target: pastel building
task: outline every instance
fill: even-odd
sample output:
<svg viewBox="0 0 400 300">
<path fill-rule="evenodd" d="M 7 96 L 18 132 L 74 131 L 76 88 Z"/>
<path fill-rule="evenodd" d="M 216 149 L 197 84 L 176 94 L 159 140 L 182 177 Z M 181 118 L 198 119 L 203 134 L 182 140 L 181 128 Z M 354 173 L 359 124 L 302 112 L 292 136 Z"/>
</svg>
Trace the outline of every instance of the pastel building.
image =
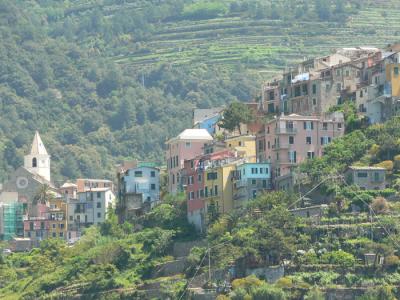
<svg viewBox="0 0 400 300">
<path fill-rule="evenodd" d="M 77 192 L 79 193 L 91 190 L 91 189 L 100 188 L 107 188 L 113 190 L 114 190 L 113 182 L 109 180 L 103 179 L 77 179 L 76 182 L 77 188 Z"/>
<path fill-rule="evenodd" d="M 68 204 L 68 235 L 72 237 L 78 237 L 82 228 L 97 224 L 103 223 L 107 218 L 107 210 L 115 206 L 115 196 L 110 188 L 93 188 L 89 191 L 78 193 L 77 199 L 69 199 Z"/>
<path fill-rule="evenodd" d="M 187 159 L 191 159 L 203 153 L 204 144 L 211 142 L 213 138 L 206 129 L 186 129 L 177 136 L 167 141 L 166 144 L 167 148 L 166 153 L 168 180 L 168 191 L 173 194 L 177 193 L 180 189 L 180 171 L 184 166 L 184 161 Z"/>
<path fill-rule="evenodd" d="M 241 207 L 248 202 L 248 200 L 255 198 L 264 192 L 272 189 L 271 163 L 248 163 L 247 162 L 236 165 L 236 170 L 233 177 L 234 183 L 234 195 L 233 199 L 234 207 L 235 208 Z"/>
<path fill-rule="evenodd" d="M 206 170 L 211 167 L 218 166 L 217 161 L 225 160 L 234 158 L 234 153 L 229 150 L 224 150 L 218 152 L 205 155 L 202 155 L 190 160 L 185 160 L 184 167 L 181 172 L 183 187 L 186 193 L 188 212 L 188 221 L 196 226 L 196 228 L 201 231 L 205 228 L 206 222 L 206 199 L 209 194 L 219 190 L 222 186 L 215 188 L 215 183 L 213 189 L 210 193 L 211 181 L 206 178 L 207 175 Z M 206 185 L 206 181 L 210 185 Z M 221 191 L 222 195 L 223 191 Z"/>
<path fill-rule="evenodd" d="M 125 211 L 128 209 L 137 211 L 131 216 L 139 215 L 143 212 L 150 210 L 153 207 L 160 201 L 160 169 L 154 166 L 153 164 L 139 162 L 130 168 L 121 170 L 118 174 L 118 183 L 119 205 L 118 209 Z"/>
<path fill-rule="evenodd" d="M 256 136 L 252 135 L 238 135 L 240 136 L 235 136 L 226 138 L 225 141 L 225 147 L 236 152 L 238 157 L 242 158 L 246 158 L 247 160 L 252 162 L 256 162 Z"/>
<path fill-rule="evenodd" d="M 386 169 L 381 167 L 359 166 L 351 166 L 347 172 L 348 182 L 357 186 L 364 190 L 380 190 L 386 188 Z"/>
<path fill-rule="evenodd" d="M 67 239 L 67 204 L 65 200 L 61 198 L 57 199 L 51 199 L 49 202 L 48 215 L 49 231 L 48 236 L 54 238 Z"/>
<path fill-rule="evenodd" d="M 257 137 L 257 158 L 259 162 L 270 162 L 274 169 L 271 171 L 276 185 L 280 177 L 291 174 L 292 169 L 300 163 L 308 159 L 322 156 L 324 146 L 332 142 L 335 138 L 343 136 L 344 132 L 344 118 L 342 113 L 333 113 L 333 114 L 321 117 L 313 116 L 303 116 L 292 114 L 288 116 L 282 115 L 273 119 L 266 124 L 264 130 Z M 281 187 L 279 185 L 274 187 L 278 189 L 285 187 Z"/>
</svg>

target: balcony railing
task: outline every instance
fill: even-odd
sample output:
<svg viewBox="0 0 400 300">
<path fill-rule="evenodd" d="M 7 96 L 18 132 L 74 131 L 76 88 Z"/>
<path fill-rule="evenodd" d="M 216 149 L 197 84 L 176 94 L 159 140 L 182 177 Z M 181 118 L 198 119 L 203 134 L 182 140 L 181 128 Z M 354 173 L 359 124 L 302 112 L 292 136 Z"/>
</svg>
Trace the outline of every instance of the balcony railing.
<svg viewBox="0 0 400 300">
<path fill-rule="evenodd" d="M 297 129 L 295 128 L 276 128 L 275 131 L 276 134 L 293 134 L 297 133 Z"/>
</svg>

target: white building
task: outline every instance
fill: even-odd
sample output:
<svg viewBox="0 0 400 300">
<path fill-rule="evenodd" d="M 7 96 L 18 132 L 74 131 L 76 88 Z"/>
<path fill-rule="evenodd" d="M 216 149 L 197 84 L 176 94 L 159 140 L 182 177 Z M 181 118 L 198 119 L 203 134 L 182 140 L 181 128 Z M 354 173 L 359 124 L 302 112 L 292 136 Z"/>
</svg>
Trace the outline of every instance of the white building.
<svg viewBox="0 0 400 300">
<path fill-rule="evenodd" d="M 30 153 L 24 157 L 24 167 L 29 171 L 35 174 L 39 175 L 45 179 L 50 182 L 50 155 L 48 154 L 39 134 L 36 130 L 34 137 Z"/>
<path fill-rule="evenodd" d="M 104 222 L 107 218 L 107 212 L 109 208 L 115 208 L 115 196 L 111 189 L 107 188 L 94 188 L 89 191 L 78 193 L 77 199 L 68 199 L 68 227 L 69 235 L 75 236 L 76 232 L 80 232 L 81 228 L 85 228 L 94 224 L 99 224 Z"/>
</svg>

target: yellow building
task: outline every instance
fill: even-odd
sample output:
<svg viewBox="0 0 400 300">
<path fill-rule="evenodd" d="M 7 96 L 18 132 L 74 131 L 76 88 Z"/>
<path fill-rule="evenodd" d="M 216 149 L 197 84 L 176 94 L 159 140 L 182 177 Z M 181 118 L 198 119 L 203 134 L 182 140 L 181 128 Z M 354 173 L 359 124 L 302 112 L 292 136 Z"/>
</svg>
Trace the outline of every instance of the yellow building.
<svg viewBox="0 0 400 300">
<path fill-rule="evenodd" d="M 49 201 L 49 211 L 48 209 L 49 215 L 49 232 L 48 236 L 55 238 L 67 239 L 67 203 L 62 199 L 53 199 Z"/>
<path fill-rule="evenodd" d="M 225 140 L 226 149 L 227 148 L 236 151 L 237 151 L 239 157 L 244 158 L 245 158 L 250 162 L 256 162 L 256 137 L 252 135 L 239 135 L 241 136 L 230 137 Z"/>
<path fill-rule="evenodd" d="M 400 64 L 389 64 L 387 65 L 386 66 L 386 80 L 389 85 L 390 85 L 391 89 L 391 96 L 400 97 Z"/>
<path fill-rule="evenodd" d="M 233 189 L 232 174 L 235 169 L 235 163 L 231 163 L 223 165 L 206 169 L 204 177 L 205 178 L 204 187 L 205 206 L 206 214 L 206 222 L 208 222 L 210 217 L 214 217 L 217 213 L 222 214 L 229 212 L 233 209 Z"/>
</svg>

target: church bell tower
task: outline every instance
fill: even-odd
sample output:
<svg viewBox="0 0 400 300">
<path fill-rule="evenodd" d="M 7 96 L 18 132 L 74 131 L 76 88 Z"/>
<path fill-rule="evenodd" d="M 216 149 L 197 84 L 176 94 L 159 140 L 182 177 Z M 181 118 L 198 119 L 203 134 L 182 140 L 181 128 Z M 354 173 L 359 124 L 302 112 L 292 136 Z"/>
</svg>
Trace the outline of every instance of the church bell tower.
<svg viewBox="0 0 400 300">
<path fill-rule="evenodd" d="M 50 182 L 50 156 L 47 151 L 42 141 L 38 131 L 36 131 L 32 144 L 30 153 L 24 156 L 24 167 L 31 172 L 35 174 L 39 175 L 45 179 Z"/>
</svg>

